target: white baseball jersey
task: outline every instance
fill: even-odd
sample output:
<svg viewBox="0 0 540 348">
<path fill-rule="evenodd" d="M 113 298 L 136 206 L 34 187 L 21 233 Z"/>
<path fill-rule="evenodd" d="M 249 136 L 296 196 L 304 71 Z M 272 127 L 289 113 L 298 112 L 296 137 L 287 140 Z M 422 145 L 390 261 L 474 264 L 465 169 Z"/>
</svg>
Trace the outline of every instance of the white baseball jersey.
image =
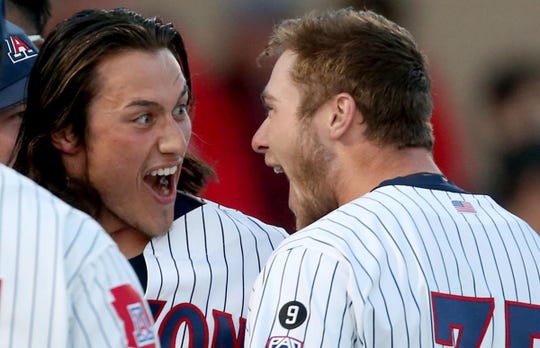
<svg viewBox="0 0 540 348">
<path fill-rule="evenodd" d="M 133 271 L 112 240 L 92 218 L 68 205 L 25 177 L 0 164 L 0 347 L 28 348 L 89 347 L 159 347 L 152 326 L 152 321 L 147 305 L 142 299 L 142 290 Z"/>
<path fill-rule="evenodd" d="M 246 347 L 514 347 L 532 347 L 532 341 L 540 336 L 540 236 L 523 221 L 502 208 L 488 196 L 467 194 L 438 175 L 418 174 L 385 182 L 371 192 L 339 208 L 289 238 L 276 249 L 256 282 L 250 303 L 246 333 Z"/>
<path fill-rule="evenodd" d="M 162 348 L 197 347 L 243 347 L 249 293 L 256 278 L 270 254 L 288 234 L 282 229 L 269 225 L 235 210 L 224 207 L 210 201 L 179 194 L 176 203 L 175 220 L 168 234 L 153 239 L 144 250 L 144 262 L 137 265 L 136 259 L 130 260 L 140 274 L 146 262 L 147 280 L 142 276 L 142 282 L 146 284 L 146 298 L 151 305 Z"/>
</svg>

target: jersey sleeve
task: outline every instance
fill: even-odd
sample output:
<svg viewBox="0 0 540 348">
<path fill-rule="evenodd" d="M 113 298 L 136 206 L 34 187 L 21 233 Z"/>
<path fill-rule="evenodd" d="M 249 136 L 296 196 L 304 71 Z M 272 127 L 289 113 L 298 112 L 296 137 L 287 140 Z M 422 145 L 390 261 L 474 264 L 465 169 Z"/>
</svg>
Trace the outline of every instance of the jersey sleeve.
<svg viewBox="0 0 540 348">
<path fill-rule="evenodd" d="M 143 299 L 143 294 L 135 274 L 127 261 L 107 234 L 94 221 L 86 220 L 79 228 L 77 233 L 66 238 L 66 268 L 68 296 L 71 300 L 70 316 L 71 330 L 69 346 L 76 347 L 138 347 L 151 348 L 160 347 L 153 328 L 153 323 L 147 303 Z"/>
<path fill-rule="evenodd" d="M 291 249 L 281 248 L 271 258 L 255 282 L 250 301 L 245 342 L 247 347 L 329 347 L 355 347 L 353 306 L 348 287 L 350 274 L 346 261 L 313 248 L 296 247 Z M 355 306 L 359 305 L 355 299 Z"/>
</svg>

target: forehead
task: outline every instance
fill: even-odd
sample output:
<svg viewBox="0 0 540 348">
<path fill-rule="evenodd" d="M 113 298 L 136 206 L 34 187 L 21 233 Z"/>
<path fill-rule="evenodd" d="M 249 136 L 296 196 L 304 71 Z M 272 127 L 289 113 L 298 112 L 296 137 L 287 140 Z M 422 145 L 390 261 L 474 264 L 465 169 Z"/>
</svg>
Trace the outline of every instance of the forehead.
<svg viewBox="0 0 540 348">
<path fill-rule="evenodd" d="M 124 107 L 136 100 L 146 100 L 168 107 L 170 103 L 176 103 L 180 95 L 186 95 L 186 81 L 179 64 L 173 54 L 167 49 L 160 49 L 155 51 L 131 50 L 112 55 L 103 60 L 96 69 L 97 74 L 95 87 L 96 93 L 90 104 L 95 107 L 103 107 L 115 109 Z"/>
<path fill-rule="evenodd" d="M 137 88 L 143 88 L 156 80 L 163 84 L 171 84 L 178 82 L 185 83 L 185 78 L 182 72 L 180 65 L 170 50 L 164 48 L 153 51 L 137 50 L 129 50 L 120 52 L 112 55 L 104 59 L 97 67 L 98 83 L 102 88 L 125 84 L 121 87 L 129 87 L 129 83 L 137 83 Z"/>
<path fill-rule="evenodd" d="M 271 97 L 277 99 L 291 100 L 299 97 L 298 85 L 292 80 L 291 74 L 291 70 L 296 60 L 296 55 L 290 51 L 285 51 L 277 60 L 274 66 L 269 80 L 263 93 L 263 97 Z"/>
</svg>

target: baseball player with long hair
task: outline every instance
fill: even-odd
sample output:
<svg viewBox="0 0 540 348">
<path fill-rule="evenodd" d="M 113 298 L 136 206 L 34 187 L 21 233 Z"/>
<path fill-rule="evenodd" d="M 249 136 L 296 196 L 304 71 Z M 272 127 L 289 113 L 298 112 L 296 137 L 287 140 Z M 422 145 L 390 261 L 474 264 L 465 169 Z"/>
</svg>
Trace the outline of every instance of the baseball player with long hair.
<svg viewBox="0 0 540 348">
<path fill-rule="evenodd" d="M 488 196 L 466 192 L 447 179 L 434 162 L 432 155 L 433 139 L 430 119 L 432 108 L 431 89 L 425 59 L 407 30 L 370 11 L 340 9 L 283 21 L 275 29 L 262 56 L 278 58 L 262 96 L 268 115 L 252 139 L 253 149 L 264 155 L 266 164 L 285 174 L 290 181 L 289 206 L 295 214 L 298 230 L 275 250 L 255 284 L 250 304 L 246 333 L 246 347 L 531 347 L 540 336 L 540 236 L 525 222 L 504 209 Z"/>
<path fill-rule="evenodd" d="M 213 170 L 187 151 L 191 130 L 191 112 L 193 101 L 190 71 L 182 38 L 171 24 L 164 24 L 157 18 L 147 18 L 126 9 L 86 10 L 76 14 L 57 25 L 47 37 L 30 76 L 27 107 L 17 145 L 15 167 L 62 198 L 96 217 L 109 233 L 137 271 L 156 320 L 156 327 L 163 347 L 238 347 L 243 344 L 248 295 L 254 281 L 271 252 L 287 234 L 283 230 L 263 223 L 239 212 L 193 196 L 203 186 Z M 176 192 L 181 171 L 185 173 L 180 186 L 186 193 Z"/>
</svg>

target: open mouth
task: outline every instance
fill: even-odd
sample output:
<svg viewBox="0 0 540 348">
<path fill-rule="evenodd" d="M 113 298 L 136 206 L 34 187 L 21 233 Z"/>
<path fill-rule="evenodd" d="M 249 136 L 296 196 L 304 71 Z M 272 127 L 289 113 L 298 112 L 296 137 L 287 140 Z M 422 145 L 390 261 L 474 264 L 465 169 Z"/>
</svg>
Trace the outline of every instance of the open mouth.
<svg viewBox="0 0 540 348">
<path fill-rule="evenodd" d="M 175 190 L 174 175 L 177 172 L 178 168 L 176 165 L 171 167 L 158 169 L 151 172 L 144 177 L 145 182 L 157 193 L 163 196 L 168 196 L 172 190 Z"/>
</svg>

